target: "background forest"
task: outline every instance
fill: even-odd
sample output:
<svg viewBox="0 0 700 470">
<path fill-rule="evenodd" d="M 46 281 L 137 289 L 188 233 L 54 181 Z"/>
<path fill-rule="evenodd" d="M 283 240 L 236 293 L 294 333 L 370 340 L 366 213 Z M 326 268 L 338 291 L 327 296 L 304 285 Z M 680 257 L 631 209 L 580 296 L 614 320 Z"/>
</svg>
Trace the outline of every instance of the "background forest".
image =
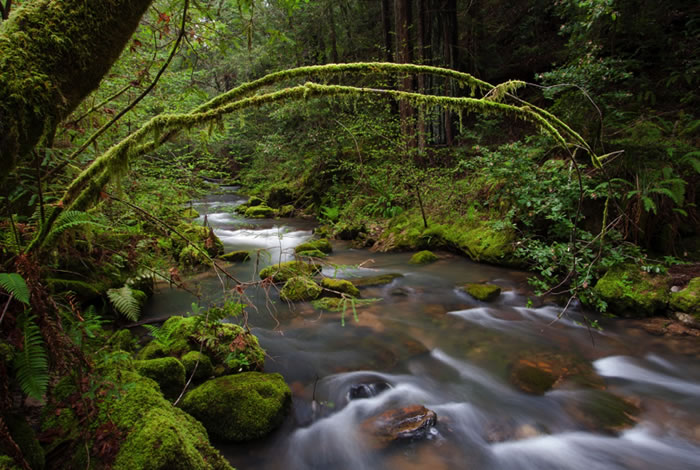
<svg viewBox="0 0 700 470">
<path fill-rule="evenodd" d="M 190 200 L 213 190 L 211 183 L 235 184 L 266 202 L 272 214 L 317 217 L 321 233 L 378 250 L 447 249 L 477 261 L 529 269 L 536 292 L 575 298 L 602 312 L 617 313 L 606 294 L 592 288 L 610 269 L 633 266 L 634 273 L 670 275 L 681 288 L 695 275 L 700 253 L 698 194 L 700 175 L 700 5 L 691 0 L 575 0 L 508 2 L 497 0 L 305 0 L 155 0 L 117 60 L 98 86 L 14 167 L 4 166 L 0 191 L 0 303 L 2 400 L 6 409 L 18 409 L 17 392 L 40 400 L 55 379 L 76 363 L 93 370 L 81 347 L 100 336 L 106 320 L 135 321 L 155 279 L 180 283 L 185 276 L 209 265 L 220 251 L 212 231 L 191 223 Z M 67 189 L 97 157 L 162 113 L 187 113 L 225 92 L 270 73 L 305 66 L 355 62 L 393 62 L 443 67 L 464 72 L 492 85 L 513 81 L 508 95 L 551 112 L 579 134 L 603 164 L 599 166 L 583 148 L 566 148 L 531 122 L 454 108 L 438 102 L 428 105 L 361 94 L 354 96 L 313 96 L 252 107 L 201 126 L 194 122 L 154 137 L 163 144 L 113 168 L 94 184 L 96 197 L 51 219 Z M 359 71 L 307 77 L 325 85 L 349 84 L 370 89 L 387 88 L 430 95 L 470 98 L 476 92 L 455 80 L 426 73 L 385 75 L 369 67 Z M 31 7 L 32 0 L 0 0 L 3 27 L 14 12 Z M 274 83 L 273 92 L 304 82 L 307 75 Z M 99 457 L 110 459 L 107 443 Z M 100 364 L 121 359 L 107 355 Z M 89 407 L 76 413 L 99 413 Z"/>
</svg>

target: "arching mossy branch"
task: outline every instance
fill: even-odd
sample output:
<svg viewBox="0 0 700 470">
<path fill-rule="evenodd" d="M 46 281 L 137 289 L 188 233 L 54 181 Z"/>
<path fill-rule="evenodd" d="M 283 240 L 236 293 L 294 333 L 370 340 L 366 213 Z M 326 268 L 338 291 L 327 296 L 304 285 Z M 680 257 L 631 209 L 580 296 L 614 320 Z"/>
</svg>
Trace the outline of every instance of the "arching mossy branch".
<svg viewBox="0 0 700 470">
<path fill-rule="evenodd" d="M 153 150 L 161 144 L 163 135 L 213 122 L 228 114 L 248 108 L 279 102 L 307 99 L 311 97 L 332 96 L 346 96 L 357 97 L 365 95 L 385 96 L 400 100 L 406 100 L 416 107 L 442 107 L 460 114 L 464 112 L 507 116 L 531 123 L 550 135 L 561 145 L 567 149 L 571 144 L 562 136 L 571 134 L 570 128 L 557 119 L 549 119 L 546 112 L 526 103 L 520 106 L 500 102 L 488 96 L 484 98 L 450 97 L 420 94 L 388 89 L 364 88 L 339 85 L 327 85 L 308 82 L 303 85 L 283 89 L 278 91 L 241 98 L 239 93 L 227 93 L 216 99 L 218 107 L 201 106 L 191 113 L 183 114 L 167 114 L 154 117 L 140 129 L 109 149 L 72 181 L 59 204 L 60 210 L 55 210 L 27 251 L 40 247 L 48 230 L 60 211 L 67 209 L 84 209 L 93 202 L 103 186 L 112 178 L 125 172 L 131 159 Z M 395 64 L 377 64 L 382 67 Z M 512 87 L 505 87 L 506 92 Z"/>
</svg>

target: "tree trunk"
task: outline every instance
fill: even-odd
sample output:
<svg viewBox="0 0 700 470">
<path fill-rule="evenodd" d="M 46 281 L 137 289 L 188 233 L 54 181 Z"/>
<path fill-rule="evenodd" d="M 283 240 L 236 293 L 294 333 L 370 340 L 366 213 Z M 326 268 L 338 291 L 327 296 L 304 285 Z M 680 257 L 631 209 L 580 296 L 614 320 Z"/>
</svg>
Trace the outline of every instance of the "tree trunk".
<svg viewBox="0 0 700 470">
<path fill-rule="evenodd" d="M 418 7 L 416 26 L 416 42 L 417 62 L 422 65 L 426 65 L 425 50 L 425 29 L 427 12 L 426 9 L 426 0 L 418 0 Z M 426 130 L 425 115 L 427 110 L 421 109 L 418 114 L 418 147 L 422 156 L 426 145 Z M 424 74 L 418 74 L 417 79 L 418 93 L 426 93 L 426 83 Z"/>
<path fill-rule="evenodd" d="M 330 24 L 330 32 L 332 61 L 332 63 L 339 63 L 339 55 L 337 49 L 337 37 L 335 20 L 333 11 L 335 6 L 331 2 L 328 7 L 329 18 Z"/>
<path fill-rule="evenodd" d="M 84 98 L 98 86 L 100 81 L 118 57 L 138 25 L 140 19 L 152 0 L 35 0 L 25 4 L 0 24 L 0 126 L 0 179 L 4 178 L 16 165 L 19 159 L 30 156 L 32 150 L 42 139 L 50 141 L 58 123 L 67 117 Z"/>
<path fill-rule="evenodd" d="M 391 15 L 389 9 L 389 0 L 381 0 L 381 15 L 383 30 L 384 44 L 385 62 L 392 62 L 393 58 L 393 51 L 391 35 Z"/>
<path fill-rule="evenodd" d="M 396 45 L 396 63 L 412 63 L 412 44 L 410 30 L 412 23 L 412 10 L 410 0 L 395 0 L 395 19 Z M 404 100 L 399 101 L 399 112 L 402 134 L 407 140 L 407 144 L 409 148 L 415 147 L 415 127 L 413 121 L 414 111 L 410 104 Z M 413 80 L 412 76 L 408 75 L 401 79 L 399 88 L 403 91 L 413 91 Z"/>
<path fill-rule="evenodd" d="M 445 22 L 443 30 L 444 36 L 443 44 L 445 61 L 448 68 L 455 69 L 457 64 L 457 40 L 458 36 L 457 27 L 457 9 L 456 0 L 447 0 L 445 11 Z M 446 144 L 451 147 L 454 142 L 454 127 L 452 113 L 448 110 L 444 110 Z M 444 92 L 445 96 L 452 96 L 451 79 L 446 79 Z"/>
</svg>

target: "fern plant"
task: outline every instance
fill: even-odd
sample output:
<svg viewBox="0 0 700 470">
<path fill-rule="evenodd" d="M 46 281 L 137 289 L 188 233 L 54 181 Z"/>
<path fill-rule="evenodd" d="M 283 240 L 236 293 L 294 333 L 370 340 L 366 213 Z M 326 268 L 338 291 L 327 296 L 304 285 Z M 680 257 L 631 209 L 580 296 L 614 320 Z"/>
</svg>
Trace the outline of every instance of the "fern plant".
<svg viewBox="0 0 700 470">
<path fill-rule="evenodd" d="M 111 303 L 115 310 L 126 318 L 131 321 L 137 321 L 141 313 L 141 309 L 142 305 L 145 300 L 145 294 L 126 285 L 120 288 L 112 288 L 107 291 L 107 295 Z"/>
<path fill-rule="evenodd" d="M 29 305 L 30 293 L 25 281 L 18 273 L 0 273 L 0 285 L 10 296 L 27 305 Z"/>
<path fill-rule="evenodd" d="M 157 344 L 167 349 L 175 342 L 175 338 L 171 337 L 174 330 L 168 330 L 164 328 L 151 325 L 143 325 L 144 328 L 147 329 L 151 336 L 153 337 L 153 341 Z"/>
<path fill-rule="evenodd" d="M 42 401 L 47 388 L 49 379 L 48 364 L 48 357 L 44 348 L 42 335 L 33 315 L 24 315 L 19 318 L 19 327 L 23 335 L 22 349 L 15 355 L 14 362 L 14 367 L 17 381 L 24 393 L 30 397 Z"/>
</svg>

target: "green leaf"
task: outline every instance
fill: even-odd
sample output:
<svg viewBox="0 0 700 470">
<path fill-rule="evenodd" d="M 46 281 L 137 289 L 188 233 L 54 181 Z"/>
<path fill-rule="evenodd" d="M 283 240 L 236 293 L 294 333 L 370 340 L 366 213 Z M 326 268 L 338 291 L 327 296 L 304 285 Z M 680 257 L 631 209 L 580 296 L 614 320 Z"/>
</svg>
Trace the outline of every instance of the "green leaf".
<svg viewBox="0 0 700 470">
<path fill-rule="evenodd" d="M 107 291 L 107 295 L 115 310 L 131 321 L 137 321 L 141 312 L 141 305 L 138 299 L 134 295 L 133 291 L 129 286 L 124 286 L 118 289 L 111 288 Z"/>
<path fill-rule="evenodd" d="M 39 328 L 34 321 L 34 315 L 20 318 L 19 326 L 23 334 L 22 350 L 15 356 L 14 365 L 17 380 L 23 392 L 30 397 L 42 401 L 47 388 L 49 379 L 48 368 L 48 357 L 43 345 L 43 339 Z"/>
<path fill-rule="evenodd" d="M 29 305 L 30 293 L 25 281 L 18 273 L 0 273 L 0 286 L 8 293 L 24 304 Z"/>
</svg>

